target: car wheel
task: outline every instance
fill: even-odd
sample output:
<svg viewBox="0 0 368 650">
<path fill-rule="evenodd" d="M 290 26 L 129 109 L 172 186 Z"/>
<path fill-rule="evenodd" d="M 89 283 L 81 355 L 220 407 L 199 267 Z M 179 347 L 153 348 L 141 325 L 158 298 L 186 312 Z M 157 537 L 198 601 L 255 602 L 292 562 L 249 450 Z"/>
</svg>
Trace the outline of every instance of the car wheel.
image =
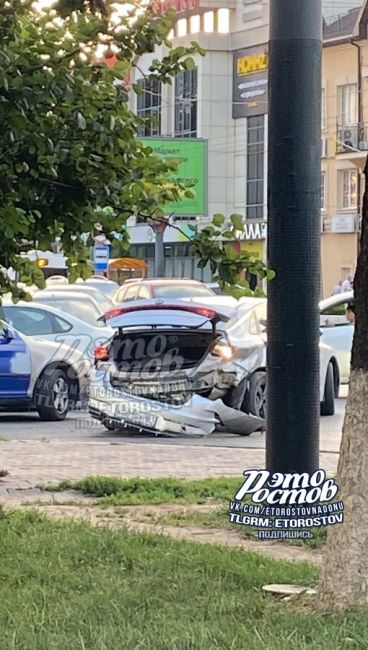
<svg viewBox="0 0 368 650">
<path fill-rule="evenodd" d="M 38 382 L 35 394 L 35 402 L 36 408 L 41 419 L 45 421 L 59 421 L 64 420 L 69 410 L 69 382 L 64 372 L 60 370 L 53 370 L 43 373 Z"/>
<path fill-rule="evenodd" d="M 324 396 L 320 411 L 322 416 L 330 416 L 334 415 L 335 411 L 335 390 L 334 371 L 332 363 L 329 363 L 327 370 L 325 382 Z"/>
<path fill-rule="evenodd" d="M 267 389 L 266 380 L 266 372 L 262 371 L 259 371 L 252 374 L 249 380 L 249 386 L 244 399 L 242 410 L 258 417 L 266 420 L 267 414 L 266 387 Z"/>
</svg>

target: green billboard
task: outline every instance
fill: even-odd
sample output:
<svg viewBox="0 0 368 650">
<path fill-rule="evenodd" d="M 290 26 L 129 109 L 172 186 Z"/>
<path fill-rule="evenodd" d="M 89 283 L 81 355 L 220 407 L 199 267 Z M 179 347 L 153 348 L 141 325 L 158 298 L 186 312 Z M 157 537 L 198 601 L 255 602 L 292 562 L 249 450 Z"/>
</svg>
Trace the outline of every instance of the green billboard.
<svg viewBox="0 0 368 650">
<path fill-rule="evenodd" d="M 179 159 L 180 162 L 177 173 L 173 174 L 171 180 L 174 182 L 179 180 L 184 183 L 192 184 L 191 190 L 195 193 L 193 198 L 184 198 L 178 202 L 168 203 L 165 207 L 166 214 L 184 215 L 207 215 L 207 141 L 199 139 L 173 138 L 143 138 L 142 141 L 146 146 L 150 146 L 156 154 L 166 159 Z"/>
</svg>

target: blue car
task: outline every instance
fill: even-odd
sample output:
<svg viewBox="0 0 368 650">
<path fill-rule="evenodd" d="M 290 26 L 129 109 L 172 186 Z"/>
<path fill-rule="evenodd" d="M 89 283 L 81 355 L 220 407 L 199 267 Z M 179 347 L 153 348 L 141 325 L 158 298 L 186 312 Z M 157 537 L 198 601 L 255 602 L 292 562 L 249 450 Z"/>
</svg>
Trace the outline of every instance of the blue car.
<svg viewBox="0 0 368 650">
<path fill-rule="evenodd" d="M 15 411 L 37 410 L 41 419 L 49 421 L 63 420 L 70 409 L 85 401 L 88 395 L 90 368 L 90 362 L 86 357 L 75 349 L 66 345 L 39 339 L 35 340 L 20 333 L 0 320 L 0 410 Z"/>
</svg>

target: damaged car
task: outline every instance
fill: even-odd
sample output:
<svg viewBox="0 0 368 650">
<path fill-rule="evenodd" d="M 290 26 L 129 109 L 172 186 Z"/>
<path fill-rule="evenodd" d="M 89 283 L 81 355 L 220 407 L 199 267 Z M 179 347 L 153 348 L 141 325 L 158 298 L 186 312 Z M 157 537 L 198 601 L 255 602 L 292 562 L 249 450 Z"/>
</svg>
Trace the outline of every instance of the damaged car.
<svg viewBox="0 0 368 650">
<path fill-rule="evenodd" d="M 98 346 L 95 351 L 95 368 L 92 374 L 89 413 L 111 431 L 125 427 L 157 433 L 193 435 L 207 435 L 217 430 L 246 436 L 266 426 L 266 301 L 256 299 L 241 305 L 237 309 L 178 301 L 144 300 L 114 308 L 105 315 L 106 323 L 116 331 L 107 345 Z M 323 382 L 321 402 L 331 408 L 331 387 L 333 402 L 336 390 L 333 358 L 327 345 L 321 348 L 321 375 Z"/>
<path fill-rule="evenodd" d="M 246 367 L 253 368 L 255 360 L 250 357 L 243 367 L 234 362 L 232 349 L 226 334 L 226 324 L 235 310 L 231 309 L 215 309 L 209 306 L 179 301 L 146 300 L 115 308 L 105 315 L 106 323 L 116 331 L 108 344 L 95 348 L 95 369 L 92 374 L 89 407 L 90 414 L 97 419 L 108 429 L 127 427 L 147 431 L 172 434 L 207 435 L 222 427 L 232 433 L 247 435 L 264 426 L 264 420 L 233 406 L 233 400 L 240 403 L 236 387 L 247 373 Z"/>
</svg>

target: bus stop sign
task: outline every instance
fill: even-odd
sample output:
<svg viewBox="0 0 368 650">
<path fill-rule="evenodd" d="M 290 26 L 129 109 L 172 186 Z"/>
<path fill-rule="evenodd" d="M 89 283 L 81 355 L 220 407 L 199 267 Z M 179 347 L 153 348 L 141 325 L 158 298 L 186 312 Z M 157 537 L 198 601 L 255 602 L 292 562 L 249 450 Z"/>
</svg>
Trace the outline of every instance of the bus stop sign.
<svg viewBox="0 0 368 650">
<path fill-rule="evenodd" d="M 109 255 L 109 246 L 105 244 L 95 244 L 93 252 L 93 257 L 94 267 L 95 271 L 104 272 L 108 271 Z"/>
</svg>

